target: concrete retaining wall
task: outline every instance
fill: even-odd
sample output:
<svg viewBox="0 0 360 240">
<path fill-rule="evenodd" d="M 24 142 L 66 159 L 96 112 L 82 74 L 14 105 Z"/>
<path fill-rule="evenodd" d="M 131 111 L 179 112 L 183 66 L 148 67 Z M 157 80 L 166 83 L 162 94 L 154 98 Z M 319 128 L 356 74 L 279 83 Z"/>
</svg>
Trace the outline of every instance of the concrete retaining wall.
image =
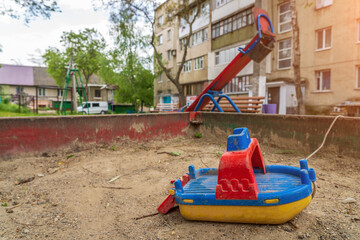
<svg viewBox="0 0 360 240">
<path fill-rule="evenodd" d="M 327 116 L 307 116 L 285 115 L 246 114 L 210 113 L 201 113 L 200 117 L 203 122 L 203 126 L 208 129 L 214 131 L 218 128 L 229 132 L 238 127 L 246 127 L 250 130 L 251 137 L 257 137 L 260 143 L 271 145 L 284 149 L 302 150 L 310 154 L 320 146 L 323 140 L 325 134 L 335 117 Z M 337 120 L 328 136 L 327 140 L 322 151 L 330 151 L 337 154 L 358 157 L 360 156 L 360 118 L 353 118 L 347 117 L 337 119 Z"/>
<path fill-rule="evenodd" d="M 189 122 L 189 113 L 176 113 L 172 114 L 116 115 L 94 116 L 68 116 L 62 117 L 0 118 L 0 158 L 6 159 L 11 156 L 29 153 L 33 154 L 40 153 L 44 151 L 50 151 L 74 144 L 83 143 L 108 143 L 125 139 L 136 140 L 147 140 L 158 137 L 168 137 L 186 134 L 185 130 Z"/>
<path fill-rule="evenodd" d="M 63 147 L 70 147 L 76 144 L 107 143 L 118 141 L 134 140 L 143 141 L 159 137 L 166 138 L 186 134 L 186 130 L 189 123 L 189 113 L 175 113 L 171 114 L 116 115 L 94 116 L 43 117 L 23 118 L 0 118 L 0 159 L 6 159 L 12 156 L 40 153 L 46 151 L 55 151 Z M 252 137 L 257 137 L 260 143 L 291 150 L 302 150 L 310 154 L 319 146 L 334 117 L 316 116 L 274 115 L 250 114 L 214 113 L 200 113 L 200 117 L 203 122 L 202 127 L 211 131 L 221 130 L 219 141 L 225 144 L 227 136 L 235 127 L 247 127 Z M 330 151 L 337 154 L 357 157 L 360 156 L 360 118 L 339 118 L 330 133 L 322 151 Z"/>
</svg>

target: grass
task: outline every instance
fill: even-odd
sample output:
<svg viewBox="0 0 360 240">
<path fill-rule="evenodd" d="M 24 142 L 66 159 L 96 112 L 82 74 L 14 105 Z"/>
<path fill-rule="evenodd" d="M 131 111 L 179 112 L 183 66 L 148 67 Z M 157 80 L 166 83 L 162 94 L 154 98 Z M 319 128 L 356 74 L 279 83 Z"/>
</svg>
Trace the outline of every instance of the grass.
<svg viewBox="0 0 360 240">
<path fill-rule="evenodd" d="M 15 117 L 32 116 L 49 116 L 46 114 L 38 114 L 31 112 L 24 113 L 10 112 L 4 111 L 0 111 L 0 117 Z"/>
</svg>

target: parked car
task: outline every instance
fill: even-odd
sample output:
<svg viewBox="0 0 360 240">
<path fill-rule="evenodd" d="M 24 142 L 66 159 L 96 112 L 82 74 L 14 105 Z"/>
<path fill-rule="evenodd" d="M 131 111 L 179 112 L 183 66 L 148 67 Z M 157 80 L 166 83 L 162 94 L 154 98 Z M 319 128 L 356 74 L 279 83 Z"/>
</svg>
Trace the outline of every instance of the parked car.
<svg viewBox="0 0 360 240">
<path fill-rule="evenodd" d="M 108 108 L 108 103 L 106 102 L 89 102 L 85 103 L 85 101 L 82 105 L 82 106 L 77 107 L 77 111 L 78 113 L 89 114 L 104 114 L 108 113 L 109 109 Z"/>
</svg>

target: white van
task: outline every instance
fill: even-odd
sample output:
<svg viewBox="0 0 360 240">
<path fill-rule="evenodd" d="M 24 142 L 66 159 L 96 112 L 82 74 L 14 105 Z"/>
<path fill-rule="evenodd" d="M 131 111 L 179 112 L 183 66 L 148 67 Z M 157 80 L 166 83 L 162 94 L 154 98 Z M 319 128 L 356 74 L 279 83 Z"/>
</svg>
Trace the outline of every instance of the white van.
<svg viewBox="0 0 360 240">
<path fill-rule="evenodd" d="M 88 114 L 106 114 L 108 111 L 108 103 L 106 102 L 86 102 L 88 103 L 83 102 L 82 106 L 77 107 L 77 112 L 79 113 Z"/>
</svg>

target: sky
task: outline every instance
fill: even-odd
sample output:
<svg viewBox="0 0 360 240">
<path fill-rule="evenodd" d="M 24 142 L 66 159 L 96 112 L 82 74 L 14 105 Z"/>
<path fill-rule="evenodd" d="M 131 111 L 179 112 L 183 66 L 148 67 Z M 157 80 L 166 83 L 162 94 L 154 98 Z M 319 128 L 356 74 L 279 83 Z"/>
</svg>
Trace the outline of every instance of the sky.
<svg viewBox="0 0 360 240">
<path fill-rule="evenodd" d="M 57 2 L 62 11 L 61 13 L 52 13 L 50 19 L 44 19 L 41 16 L 33 20 L 26 26 L 22 20 L 13 19 L 7 16 L 0 16 L 0 45 L 2 45 L 2 52 L 0 52 L 0 64 L 7 64 L 33 66 L 40 65 L 29 60 L 32 58 L 40 59 L 41 54 L 44 54 L 46 49 L 53 47 L 62 48 L 60 41 L 60 37 L 64 31 L 78 31 L 85 28 L 94 28 L 102 34 L 108 43 L 112 42 L 109 32 L 110 23 L 108 22 L 109 14 L 103 10 L 94 12 L 91 0 L 58 0 Z"/>
</svg>

